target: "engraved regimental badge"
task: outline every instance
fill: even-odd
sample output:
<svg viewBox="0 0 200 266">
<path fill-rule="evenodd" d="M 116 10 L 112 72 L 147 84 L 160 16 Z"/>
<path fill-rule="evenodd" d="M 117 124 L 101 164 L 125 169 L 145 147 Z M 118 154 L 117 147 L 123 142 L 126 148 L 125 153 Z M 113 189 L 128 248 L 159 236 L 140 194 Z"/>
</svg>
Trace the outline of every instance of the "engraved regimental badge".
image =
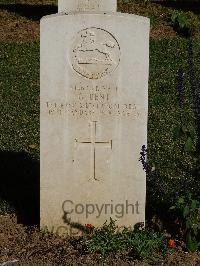
<svg viewBox="0 0 200 266">
<path fill-rule="evenodd" d="M 88 28 L 81 31 L 76 36 L 72 46 L 71 53 L 70 58 L 71 56 L 71 63 L 74 70 L 81 75 L 89 79 L 99 79 L 109 74 L 115 70 L 119 64 L 120 60 L 120 49 L 119 45 L 117 41 L 113 35 L 107 31 L 99 28 L 91 27 L 93 28 Z"/>
</svg>

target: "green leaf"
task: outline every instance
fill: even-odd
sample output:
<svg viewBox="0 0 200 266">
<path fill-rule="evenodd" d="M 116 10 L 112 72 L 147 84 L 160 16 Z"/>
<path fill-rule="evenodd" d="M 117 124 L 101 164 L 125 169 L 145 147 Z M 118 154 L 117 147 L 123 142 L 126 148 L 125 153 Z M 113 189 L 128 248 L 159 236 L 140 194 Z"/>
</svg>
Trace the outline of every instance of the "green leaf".
<svg viewBox="0 0 200 266">
<path fill-rule="evenodd" d="M 178 16 L 177 12 L 174 12 L 171 17 L 171 21 L 174 23 L 176 23 L 176 21 Z"/>
<path fill-rule="evenodd" d="M 184 218 L 187 217 L 190 212 L 190 210 L 188 206 L 187 205 L 184 209 L 183 214 Z"/>
<path fill-rule="evenodd" d="M 182 14 L 178 16 L 178 20 L 179 26 L 182 30 L 186 25 L 186 21 L 187 23 L 186 17 Z"/>
<path fill-rule="evenodd" d="M 178 140 L 183 134 L 182 129 L 180 126 L 178 126 L 174 128 L 173 131 L 173 136 L 174 140 Z"/>
<path fill-rule="evenodd" d="M 197 208 L 197 201 L 196 200 L 192 200 L 191 209 L 194 210 Z"/>
<path fill-rule="evenodd" d="M 191 137 L 188 137 L 188 138 L 185 144 L 184 150 L 187 152 L 192 152 L 193 150 L 193 142 Z"/>
<path fill-rule="evenodd" d="M 184 124 L 181 128 L 184 134 L 187 134 L 188 130 L 188 129 Z"/>
<path fill-rule="evenodd" d="M 195 128 L 191 126 L 190 128 L 189 126 L 189 132 L 190 136 L 194 141 L 196 133 Z"/>
<path fill-rule="evenodd" d="M 183 204 L 185 202 L 183 197 L 180 197 L 178 200 L 178 204 Z"/>
<path fill-rule="evenodd" d="M 187 229 L 191 229 L 192 227 L 192 223 L 190 219 L 189 218 L 186 222 L 186 227 Z"/>
<path fill-rule="evenodd" d="M 188 232 L 187 236 L 186 237 L 186 245 L 187 249 L 191 252 L 193 252 L 197 251 L 197 250 L 199 246 L 199 244 L 195 237 L 192 236 L 191 232 Z"/>
</svg>

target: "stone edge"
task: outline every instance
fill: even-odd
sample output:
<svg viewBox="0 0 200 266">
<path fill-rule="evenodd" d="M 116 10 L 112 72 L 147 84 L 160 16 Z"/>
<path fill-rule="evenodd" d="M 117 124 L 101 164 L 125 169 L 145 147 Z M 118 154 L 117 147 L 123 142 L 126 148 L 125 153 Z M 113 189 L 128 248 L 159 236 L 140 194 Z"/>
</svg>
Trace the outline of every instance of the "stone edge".
<svg viewBox="0 0 200 266">
<path fill-rule="evenodd" d="M 42 17 L 40 21 L 42 22 L 43 20 L 48 19 L 60 17 L 62 17 L 66 15 L 70 16 L 75 15 L 89 15 L 87 16 L 96 15 L 103 15 L 112 16 L 121 17 L 125 17 L 137 20 L 137 21 L 149 24 L 150 26 L 150 19 L 147 17 L 137 15 L 133 14 L 124 13 L 118 12 L 89 12 L 91 13 L 85 12 L 60 12 L 55 14 L 49 15 Z"/>
</svg>

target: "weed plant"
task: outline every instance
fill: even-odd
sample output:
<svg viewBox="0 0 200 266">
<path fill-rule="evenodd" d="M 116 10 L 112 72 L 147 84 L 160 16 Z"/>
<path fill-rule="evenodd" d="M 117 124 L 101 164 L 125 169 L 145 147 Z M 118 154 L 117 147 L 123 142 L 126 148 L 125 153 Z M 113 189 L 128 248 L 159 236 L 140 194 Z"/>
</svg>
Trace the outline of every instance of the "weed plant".
<svg viewBox="0 0 200 266">
<path fill-rule="evenodd" d="M 166 253 L 167 247 L 167 240 L 162 234 L 151 231 L 145 230 L 140 227 L 134 230 L 126 228 L 119 230 L 114 221 L 111 218 L 110 223 L 106 223 L 100 228 L 93 228 L 86 233 L 83 237 L 82 244 L 88 252 L 93 253 L 98 253 L 103 260 L 110 255 L 114 254 L 125 259 L 131 260 L 136 259 L 142 259 L 146 260 L 151 263 L 161 260 Z"/>
</svg>

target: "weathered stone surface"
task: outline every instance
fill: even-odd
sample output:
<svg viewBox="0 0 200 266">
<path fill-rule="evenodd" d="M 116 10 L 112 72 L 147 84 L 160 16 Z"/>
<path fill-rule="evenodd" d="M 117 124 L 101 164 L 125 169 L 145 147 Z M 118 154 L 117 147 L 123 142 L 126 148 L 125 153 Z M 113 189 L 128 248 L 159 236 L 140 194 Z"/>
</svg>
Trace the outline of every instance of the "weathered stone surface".
<svg viewBox="0 0 200 266">
<path fill-rule="evenodd" d="M 117 1 L 115 0 L 58 0 L 58 11 L 61 12 L 70 12 L 74 11 L 78 12 L 83 11 L 104 11 L 108 12 L 108 11 L 112 12 L 116 12 L 117 8 Z"/>
<path fill-rule="evenodd" d="M 116 220 L 119 226 L 132 226 L 136 223 L 145 221 L 145 205 L 146 183 L 145 173 L 139 160 L 142 145 L 147 145 L 148 86 L 149 54 L 149 20 L 135 15 L 115 14 L 100 14 L 72 13 L 68 15 L 54 15 L 43 18 L 41 22 L 41 225 L 60 233 L 69 230 L 69 223 L 73 228 L 77 222 L 80 226 L 88 223 L 98 227 L 111 217 Z"/>
</svg>

